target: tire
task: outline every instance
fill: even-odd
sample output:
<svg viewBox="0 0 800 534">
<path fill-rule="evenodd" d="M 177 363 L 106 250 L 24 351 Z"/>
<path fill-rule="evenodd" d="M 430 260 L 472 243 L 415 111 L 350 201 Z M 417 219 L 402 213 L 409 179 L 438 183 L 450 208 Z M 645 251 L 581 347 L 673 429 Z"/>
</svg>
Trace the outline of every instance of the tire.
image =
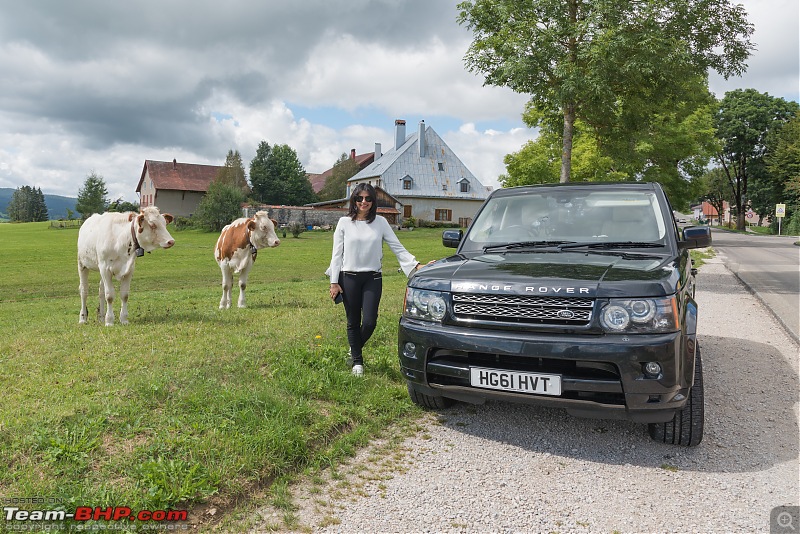
<svg viewBox="0 0 800 534">
<path fill-rule="evenodd" d="M 697 445 L 702 441 L 704 425 L 704 396 L 701 355 L 698 344 L 696 349 L 694 381 L 690 391 L 689 399 L 683 409 L 677 412 L 673 420 L 665 423 L 650 423 L 648 430 L 651 438 L 656 441 L 675 445 L 692 447 Z"/>
<path fill-rule="evenodd" d="M 413 403 L 421 407 L 431 409 L 443 409 L 451 406 L 456 402 L 455 400 L 440 396 L 433 396 L 424 394 L 416 390 L 409 383 L 407 386 L 409 396 Z"/>
</svg>

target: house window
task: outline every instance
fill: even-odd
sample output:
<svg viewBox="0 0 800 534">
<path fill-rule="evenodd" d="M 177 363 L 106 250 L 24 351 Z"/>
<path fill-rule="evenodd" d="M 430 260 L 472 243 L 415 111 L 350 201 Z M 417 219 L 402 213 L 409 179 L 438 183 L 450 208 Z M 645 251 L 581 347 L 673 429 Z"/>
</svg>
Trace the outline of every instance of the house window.
<svg viewBox="0 0 800 534">
<path fill-rule="evenodd" d="M 442 191 L 447 191 L 447 184 L 443 184 L 442 187 Z"/>
<path fill-rule="evenodd" d="M 413 180 L 409 175 L 405 175 L 402 179 L 403 183 L 403 186 L 402 186 L 404 190 L 412 190 Z"/>
<path fill-rule="evenodd" d="M 405 205 L 403 209 L 404 209 L 403 217 L 406 218 L 408 218 L 412 216 L 412 206 L 410 205 Z"/>
<path fill-rule="evenodd" d="M 460 192 L 464 193 L 469 192 L 470 189 L 468 181 L 465 180 L 460 182 Z"/>
<path fill-rule="evenodd" d="M 444 163 L 442 162 L 438 162 L 438 170 L 440 171 L 444 171 Z"/>
<path fill-rule="evenodd" d="M 471 223 L 471 218 L 460 217 L 458 221 L 460 227 L 463 228 L 467 228 Z"/>
<path fill-rule="evenodd" d="M 439 221 L 448 222 L 452 220 L 452 210 L 446 209 L 435 209 L 435 221 Z"/>
</svg>

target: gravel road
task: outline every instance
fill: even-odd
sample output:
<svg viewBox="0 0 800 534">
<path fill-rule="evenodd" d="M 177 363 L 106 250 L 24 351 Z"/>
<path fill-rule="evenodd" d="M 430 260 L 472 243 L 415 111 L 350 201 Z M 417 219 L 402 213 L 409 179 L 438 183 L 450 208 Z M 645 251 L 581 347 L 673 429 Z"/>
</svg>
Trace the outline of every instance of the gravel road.
<svg viewBox="0 0 800 534">
<path fill-rule="evenodd" d="M 777 506 L 800 504 L 798 453 L 798 368 L 799 348 L 767 310 L 736 279 L 719 259 L 711 259 L 699 269 L 697 297 L 700 313 L 699 337 L 704 365 L 706 411 L 705 438 L 697 448 L 682 448 L 651 442 L 645 426 L 626 422 L 572 418 L 560 410 L 493 402 L 481 406 L 463 405 L 422 416 L 417 429 L 398 443 L 377 442 L 327 479 L 327 483 L 305 481 L 292 489 L 299 506 L 297 532 L 353 533 L 400 532 L 631 532 L 770 532 L 770 511 Z M 253 531 L 282 530 L 279 512 L 264 508 Z"/>
</svg>

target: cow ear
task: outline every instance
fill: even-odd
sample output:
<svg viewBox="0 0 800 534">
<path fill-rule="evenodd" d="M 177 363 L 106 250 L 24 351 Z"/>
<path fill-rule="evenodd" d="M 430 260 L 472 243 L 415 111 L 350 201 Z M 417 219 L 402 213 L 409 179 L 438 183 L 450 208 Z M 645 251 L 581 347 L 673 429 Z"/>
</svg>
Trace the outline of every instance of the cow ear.
<svg viewBox="0 0 800 534">
<path fill-rule="evenodd" d="M 276 220 L 272 219 L 270 219 L 276 229 L 278 228 L 278 222 Z"/>
<path fill-rule="evenodd" d="M 163 215 L 167 224 L 171 223 L 174 219 L 172 215 L 167 213 L 163 214 Z"/>
<path fill-rule="evenodd" d="M 131 212 L 128 217 L 129 222 L 133 220 L 137 213 Z"/>
<path fill-rule="evenodd" d="M 248 219 L 247 224 L 247 228 L 250 230 L 254 230 L 256 227 L 256 223 L 254 219 Z"/>
<path fill-rule="evenodd" d="M 141 233 L 143 232 L 143 227 L 144 223 L 145 215 L 140 213 L 137 218 L 138 220 L 139 229 L 138 232 Z"/>
</svg>

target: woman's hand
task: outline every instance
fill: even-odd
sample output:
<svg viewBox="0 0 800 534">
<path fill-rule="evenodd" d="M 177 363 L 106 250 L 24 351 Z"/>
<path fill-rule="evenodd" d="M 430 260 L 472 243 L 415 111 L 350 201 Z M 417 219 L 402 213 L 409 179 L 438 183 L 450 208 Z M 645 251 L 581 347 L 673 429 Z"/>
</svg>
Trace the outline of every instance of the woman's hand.
<svg viewBox="0 0 800 534">
<path fill-rule="evenodd" d="M 342 290 L 341 286 L 337 283 L 332 283 L 330 286 L 330 295 L 331 299 L 334 299 L 337 295 L 338 294 L 342 292 Z"/>
</svg>

